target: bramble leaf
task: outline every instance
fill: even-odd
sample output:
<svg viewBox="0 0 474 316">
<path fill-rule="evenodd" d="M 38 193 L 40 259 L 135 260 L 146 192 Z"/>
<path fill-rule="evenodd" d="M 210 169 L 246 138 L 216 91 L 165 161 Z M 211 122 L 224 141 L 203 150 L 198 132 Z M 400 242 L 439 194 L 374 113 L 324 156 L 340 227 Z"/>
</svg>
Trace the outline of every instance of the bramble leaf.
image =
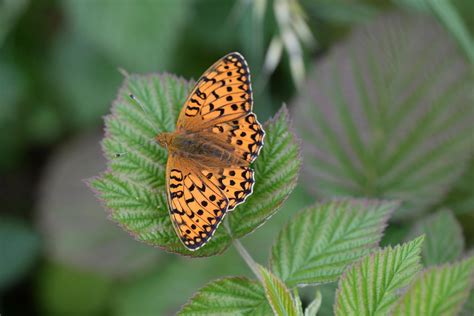
<svg viewBox="0 0 474 316">
<path fill-rule="evenodd" d="M 259 266 L 259 270 L 262 276 L 265 293 L 267 299 L 270 304 L 275 315 L 297 316 L 302 315 L 301 305 L 297 304 L 297 303 L 293 298 L 289 290 L 283 282 L 276 276 L 268 270 L 261 266 Z"/>
<path fill-rule="evenodd" d="M 174 131 L 178 114 L 193 84 L 169 74 L 159 75 L 155 74 L 145 76 L 131 75 L 127 77 L 112 108 L 112 114 L 106 117 L 106 135 L 102 143 L 106 158 L 108 158 L 108 170 L 98 177 L 90 180 L 90 185 L 96 192 L 110 213 L 110 217 L 133 235 L 136 239 L 169 251 L 191 256 L 208 256 L 220 253 L 229 246 L 231 239 L 222 226 L 208 244 L 197 251 L 191 252 L 182 245 L 173 229 L 168 210 L 165 192 L 165 166 L 168 153 L 153 140 L 160 131 Z M 287 110 L 283 108 L 275 117 L 264 124 L 266 134 L 263 147 L 254 165 L 256 182 L 253 193 L 245 202 L 227 215 L 233 236 L 239 238 L 253 231 L 275 212 L 287 197 L 294 187 L 301 162 L 299 154 L 299 144 L 290 128 Z M 134 94 L 143 107 L 128 96 Z M 116 153 L 127 153 L 117 158 Z"/>
<path fill-rule="evenodd" d="M 461 316 L 472 316 L 474 313 L 474 290 L 471 286 L 471 290 L 467 299 L 463 306 L 463 307 L 459 314 Z"/>
<path fill-rule="evenodd" d="M 461 226 L 453 215 L 450 210 L 442 210 L 421 220 L 416 226 L 411 233 L 411 236 L 418 236 L 425 233 L 425 239 L 422 250 L 422 260 L 425 266 L 428 266 L 452 262 L 460 257 L 464 248 L 464 239 Z"/>
<path fill-rule="evenodd" d="M 312 301 L 310 303 L 306 308 L 304 312 L 304 316 L 316 316 L 318 313 L 320 309 L 322 301 L 322 296 L 320 291 L 318 290 L 317 290 L 315 299 Z"/>
<path fill-rule="evenodd" d="M 466 56 L 474 67 L 474 40 L 456 7 L 451 1 L 425 0 L 428 4 L 431 9 L 438 18 L 444 25 L 447 30 L 449 30 L 452 35 L 457 41 L 460 47 L 462 47 Z"/>
<path fill-rule="evenodd" d="M 266 299 L 264 291 L 261 285 L 254 281 L 243 277 L 235 277 L 231 278 L 225 278 L 211 282 L 199 290 L 181 310 L 177 315 L 184 316 L 211 315 L 234 315 L 263 316 L 270 315 L 272 312 L 271 308 Z"/>
<path fill-rule="evenodd" d="M 372 248 L 377 246 L 389 217 L 399 204 L 395 202 L 388 202 L 352 199 L 316 204 L 297 215 L 281 232 L 272 249 L 271 258 L 271 267 L 275 274 L 291 287 L 299 285 L 325 283 L 335 281 L 342 273 L 346 266 L 352 263 L 370 252 Z"/>
<path fill-rule="evenodd" d="M 241 259 L 236 252 L 229 251 L 222 255 L 205 258 L 198 260 L 190 260 L 187 258 L 172 256 L 171 260 L 158 262 L 155 268 L 136 277 L 127 279 L 124 283 L 118 290 L 114 292 L 113 300 L 110 304 L 112 308 L 111 315 L 120 316 L 153 315 L 175 315 L 190 299 L 196 291 L 211 280 L 217 280 L 225 276 L 251 274 L 247 266 L 238 264 Z M 177 281 L 179 280 L 186 280 L 185 282 Z M 264 294 L 261 300 L 265 300 Z"/>
<path fill-rule="evenodd" d="M 422 236 L 410 242 L 393 248 L 389 247 L 379 250 L 365 257 L 360 261 L 347 269 L 339 281 L 334 309 L 336 315 L 387 315 L 394 307 L 402 289 L 408 285 L 415 278 L 416 274 L 422 267 L 419 263 L 421 247 L 423 242 L 424 237 Z"/>
<path fill-rule="evenodd" d="M 295 120 L 298 131 L 303 139 L 304 167 L 303 175 L 308 188 L 321 197 L 356 196 L 401 200 L 405 203 L 394 216 L 399 218 L 415 216 L 440 201 L 466 166 L 473 148 L 470 144 L 474 130 L 474 96 L 472 92 L 473 78 L 471 68 L 460 53 L 457 46 L 440 26 L 428 17 L 411 17 L 394 15 L 381 17 L 370 24 L 357 28 L 349 38 L 316 64 L 302 95 L 295 102 Z"/>
<path fill-rule="evenodd" d="M 472 185 L 474 182 L 474 159 L 471 159 L 468 167 L 460 177 L 454 185 L 444 201 L 443 200 L 442 206 L 451 209 L 457 215 L 466 215 L 468 216 L 474 214 L 474 186 Z"/>
<path fill-rule="evenodd" d="M 331 282 L 333 283 L 328 283 L 317 286 L 317 287 L 320 291 L 322 296 L 322 300 L 321 305 L 319 309 L 319 315 L 317 316 L 334 315 L 333 308 L 335 300 L 335 296 L 337 287 L 337 282 Z"/>
<path fill-rule="evenodd" d="M 393 315 L 457 315 L 469 295 L 469 291 L 472 287 L 474 276 L 474 257 L 469 257 L 463 261 L 439 267 L 432 267 L 422 272 L 400 300 Z"/>
</svg>

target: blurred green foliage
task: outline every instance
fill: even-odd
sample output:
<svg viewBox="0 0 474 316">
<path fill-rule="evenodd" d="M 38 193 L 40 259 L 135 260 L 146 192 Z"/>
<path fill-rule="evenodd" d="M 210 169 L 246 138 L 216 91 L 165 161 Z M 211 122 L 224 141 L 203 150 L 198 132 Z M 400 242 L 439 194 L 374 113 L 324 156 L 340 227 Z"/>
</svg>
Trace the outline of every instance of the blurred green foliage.
<svg viewBox="0 0 474 316">
<path fill-rule="evenodd" d="M 179 39 L 178 34 L 182 34 L 191 9 L 190 3 L 183 0 L 143 1 L 138 5 L 134 2 L 126 1 L 102 0 L 100 1 L 62 1 L 67 19 L 71 25 L 72 29 L 76 31 L 107 57 L 112 64 L 118 65 L 130 71 L 137 72 L 164 71 L 168 70 Z"/>
<path fill-rule="evenodd" d="M 45 315 L 83 314 L 94 315 L 135 315 L 138 310 L 143 315 L 173 315 L 200 288 L 210 280 L 227 275 L 251 275 L 232 248 L 221 256 L 192 261 L 167 254 L 157 249 L 140 245 L 106 218 L 106 214 L 81 182 L 105 167 L 97 142 L 103 133 L 102 116 L 107 114 L 123 76 L 118 69 L 139 73 L 166 72 L 196 79 L 214 60 L 235 49 L 245 55 L 251 67 L 255 98 L 255 110 L 262 122 L 273 115 L 284 101 L 290 104 L 290 111 L 299 111 L 291 105 L 298 96 L 291 76 L 289 55 L 284 53 L 273 74 L 266 78 L 263 71 L 266 52 L 272 38 L 280 32 L 273 9 L 274 0 L 268 0 L 259 20 L 251 1 L 192 0 L 131 1 L 123 0 L 2 0 L 0 6 L 0 201 L 0 312 L 6 315 L 40 314 Z M 323 56 L 327 56 L 359 25 L 398 9 L 410 14 L 424 14 L 429 20 L 437 19 L 465 57 L 472 56 L 472 40 L 474 32 L 474 2 L 470 0 L 445 0 L 450 9 L 433 9 L 426 0 L 353 0 L 349 1 L 299 0 L 306 21 L 315 39 L 315 47 L 303 46 L 304 65 L 307 72 L 318 67 Z M 442 188 L 448 193 L 442 196 L 437 189 L 423 193 L 437 202 L 424 210 L 432 214 L 443 207 L 450 208 L 449 227 L 439 228 L 431 217 L 422 216 L 417 222 L 390 224 L 382 241 L 383 245 L 400 243 L 421 227 L 437 237 L 449 233 L 458 245 L 450 258 L 435 257 L 436 262 L 450 260 L 459 254 L 464 237 L 464 252 L 474 248 L 474 169 L 471 157 L 470 166 Z M 258 262 L 267 262 L 271 245 L 290 216 L 315 201 L 317 197 L 306 190 L 307 184 L 300 182 L 286 203 L 265 225 L 242 241 Z M 320 315 L 331 315 L 336 283 L 320 286 L 323 298 Z M 303 290 L 303 306 L 314 300 L 314 287 Z M 466 316 L 474 313 L 473 292 L 463 311 Z M 315 180 L 314 187 L 323 185 Z"/>
<path fill-rule="evenodd" d="M 425 236 L 425 240 L 422 251 L 422 259 L 423 263 L 426 267 L 435 265 L 439 265 L 454 262 L 462 256 L 464 249 L 464 240 L 461 227 L 451 211 L 447 210 L 442 210 L 418 221 L 410 234 L 410 238 L 424 234 Z"/>
<path fill-rule="evenodd" d="M 38 272 L 37 285 L 37 298 L 40 304 L 39 309 L 44 315 L 60 316 L 61 315 L 100 315 L 108 310 L 108 299 L 113 288 L 113 284 L 108 278 L 92 273 L 82 271 L 69 267 L 63 266 L 56 264 L 47 264 Z"/>
<path fill-rule="evenodd" d="M 18 220 L 7 218 L 2 218 L 0 225 L 0 283 L 0 295 L 10 286 L 20 279 L 33 266 L 37 256 L 39 247 L 39 238 L 26 224 Z"/>
<path fill-rule="evenodd" d="M 84 178 L 89 177 L 99 172 L 103 168 L 104 160 L 100 151 L 100 140 L 101 136 L 97 133 L 88 133 L 71 140 L 57 151 L 44 171 L 45 175 L 40 183 L 40 190 L 37 208 L 39 218 L 37 226 L 43 237 L 43 245 L 50 260 L 86 271 L 91 271 L 112 279 L 122 278 L 151 268 L 160 262 L 161 253 L 134 240 L 115 225 L 111 225 L 102 207 L 84 184 Z"/>
<path fill-rule="evenodd" d="M 309 189 L 321 198 L 336 196 L 369 196 L 403 201 L 404 207 L 394 215 L 398 220 L 418 216 L 443 199 L 443 193 L 448 190 L 464 171 L 471 157 L 474 113 L 472 88 L 474 80 L 469 64 L 458 51 L 456 45 L 436 22 L 421 16 L 411 17 L 399 15 L 379 17 L 373 22 L 357 29 L 328 56 L 317 61 L 301 94 L 296 100 L 293 111 L 297 128 L 304 142 L 303 149 L 306 162 L 303 177 Z"/>
<path fill-rule="evenodd" d="M 28 0 L 4 0 L 0 5 L 0 46 L 4 39 L 14 24 L 19 15 L 21 14 L 28 4 Z"/>
</svg>

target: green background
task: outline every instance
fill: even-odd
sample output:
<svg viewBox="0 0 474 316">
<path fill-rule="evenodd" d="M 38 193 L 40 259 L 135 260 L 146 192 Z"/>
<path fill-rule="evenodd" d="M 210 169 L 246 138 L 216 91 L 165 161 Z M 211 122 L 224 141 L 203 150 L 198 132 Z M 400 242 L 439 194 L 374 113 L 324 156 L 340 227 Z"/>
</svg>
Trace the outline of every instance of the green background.
<svg viewBox="0 0 474 316">
<path fill-rule="evenodd" d="M 2 0 L 0 7 L 0 315 L 172 315 L 201 287 L 209 281 L 227 275 L 252 275 L 234 249 L 230 248 L 223 255 L 204 259 L 189 259 L 141 244 L 107 218 L 107 214 L 83 181 L 105 169 L 105 163 L 99 144 L 103 134 L 103 116 L 107 114 L 123 78 L 119 68 L 131 73 L 169 72 L 188 79 L 197 77 L 216 60 L 231 51 L 239 51 L 246 57 L 251 68 L 255 101 L 254 109 L 261 121 L 268 120 L 285 102 L 297 118 L 298 100 L 308 87 L 298 87 L 291 69 L 293 62 L 284 49 L 274 72 L 270 75 L 264 72 L 265 55 L 271 40 L 282 31 L 273 10 L 274 1 L 168 0 L 117 0 Z M 430 9 L 424 1 L 352 1 L 300 0 L 301 12 L 314 37 L 314 45 L 301 42 L 305 73 L 317 72 L 318 62 L 326 56 L 358 26 L 397 10 L 409 15 L 421 14 L 439 22 L 456 44 L 468 67 L 472 67 L 472 39 L 474 32 L 474 2 L 470 0 L 452 0 L 448 8 Z M 423 222 L 423 216 L 444 207 L 451 209 L 460 225 L 465 250 L 472 249 L 474 241 L 474 165 L 472 161 L 441 193 L 435 190 L 422 193 L 438 200 L 416 216 Z M 318 185 L 302 178 L 284 206 L 263 226 L 242 241 L 258 262 L 266 263 L 272 242 L 289 217 L 320 198 L 307 186 Z M 383 244 L 394 244 L 406 239 L 415 224 L 400 217 L 388 227 Z M 323 288 L 322 315 L 331 315 L 331 283 Z M 474 147 L 474 135 L 468 133 L 465 153 Z M 303 292 L 303 303 L 307 304 L 315 293 L 312 289 Z M 256 6 L 266 4 L 260 16 Z"/>
</svg>

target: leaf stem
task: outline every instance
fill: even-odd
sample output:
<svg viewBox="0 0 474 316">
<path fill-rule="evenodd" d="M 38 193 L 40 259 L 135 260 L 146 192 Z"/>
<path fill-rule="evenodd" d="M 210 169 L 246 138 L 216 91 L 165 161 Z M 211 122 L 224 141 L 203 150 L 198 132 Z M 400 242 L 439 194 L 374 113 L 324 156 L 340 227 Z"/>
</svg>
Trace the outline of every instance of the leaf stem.
<svg viewBox="0 0 474 316">
<path fill-rule="evenodd" d="M 260 282 L 263 282 L 263 279 L 258 268 L 258 265 L 254 260 L 249 253 L 238 239 L 233 238 L 233 236 L 230 228 L 227 221 L 224 221 L 224 225 L 227 231 L 231 237 L 233 241 L 233 245 L 234 245 L 240 255 L 255 275 Z"/>
</svg>

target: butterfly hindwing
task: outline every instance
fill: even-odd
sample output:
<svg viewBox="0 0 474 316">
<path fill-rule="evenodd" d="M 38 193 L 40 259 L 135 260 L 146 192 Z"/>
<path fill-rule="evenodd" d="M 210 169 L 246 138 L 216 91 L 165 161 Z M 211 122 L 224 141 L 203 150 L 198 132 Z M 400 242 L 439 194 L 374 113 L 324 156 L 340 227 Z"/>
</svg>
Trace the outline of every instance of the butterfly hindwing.
<svg viewBox="0 0 474 316">
<path fill-rule="evenodd" d="M 193 161 L 185 161 L 181 158 L 169 154 L 166 174 L 167 180 L 169 209 L 172 221 L 176 232 L 181 240 L 188 249 L 195 250 L 199 248 L 207 242 L 212 236 L 223 219 L 228 207 L 229 201 L 222 191 L 217 185 L 205 177 L 199 169 L 193 167 Z"/>
<path fill-rule="evenodd" d="M 240 166 L 235 167 L 207 169 L 202 171 L 204 175 L 218 187 L 219 187 L 229 200 L 228 211 L 232 210 L 239 204 L 245 201 L 246 198 L 252 193 L 254 182 L 254 172 L 250 167 Z"/>
<path fill-rule="evenodd" d="M 254 161 L 262 148 L 265 134 L 261 125 L 254 114 L 250 113 L 244 117 L 215 125 L 209 130 L 215 135 L 229 144 L 233 147 L 235 155 L 250 163 Z"/>
<path fill-rule="evenodd" d="M 193 90 L 187 100 L 180 114 L 177 125 L 177 130 L 196 131 L 206 128 L 225 121 L 236 119 L 245 115 L 252 110 L 253 100 L 250 79 L 249 69 L 243 56 L 238 53 L 230 53 L 219 60 L 207 70 L 197 82 Z"/>
</svg>

